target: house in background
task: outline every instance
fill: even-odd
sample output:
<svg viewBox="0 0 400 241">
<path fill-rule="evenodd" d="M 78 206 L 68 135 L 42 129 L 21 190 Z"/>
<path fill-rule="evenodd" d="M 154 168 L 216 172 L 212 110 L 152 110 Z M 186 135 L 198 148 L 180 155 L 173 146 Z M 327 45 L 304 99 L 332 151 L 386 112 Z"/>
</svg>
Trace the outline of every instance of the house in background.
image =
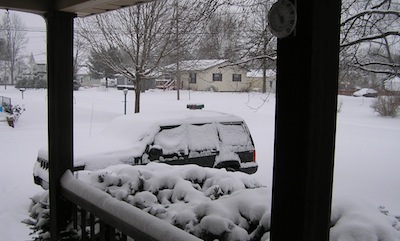
<svg viewBox="0 0 400 241">
<path fill-rule="evenodd" d="M 14 85 L 17 82 L 22 79 L 32 80 L 34 79 L 47 80 L 47 67 L 46 63 L 37 63 L 32 53 L 27 59 L 21 59 L 16 62 L 13 68 L 13 80 L 11 80 L 10 71 L 10 64 L 8 61 L 0 60 L 0 84 Z M 5 79 L 5 84 L 4 82 Z"/>
<path fill-rule="evenodd" d="M 255 70 L 251 70 L 247 72 L 246 76 L 248 80 L 251 84 L 251 90 L 256 91 L 262 91 L 263 89 L 263 71 L 262 69 L 259 69 Z M 275 93 L 276 91 L 276 71 L 272 69 L 267 69 L 265 73 L 266 81 L 266 88 L 267 92 L 270 92 Z"/>
<path fill-rule="evenodd" d="M 223 59 L 217 59 L 215 60 L 192 60 L 182 61 L 179 63 L 179 67 L 181 74 L 181 89 L 187 89 L 203 91 L 233 92 L 242 92 L 251 90 L 252 85 L 246 75 L 248 71 L 247 69 L 231 63 L 227 60 Z M 171 64 L 164 67 L 162 71 L 165 74 L 175 75 L 176 72 L 176 64 Z M 176 79 L 176 76 L 173 78 Z"/>
<path fill-rule="evenodd" d="M 141 84 L 141 91 L 143 91 L 156 88 L 156 80 L 154 76 L 152 75 L 148 75 L 144 77 L 142 77 Z M 118 74 L 116 77 L 116 85 L 118 89 L 122 89 L 125 87 L 129 88 L 128 89 L 132 88 L 133 89 L 135 85 L 133 81 L 122 75 Z"/>
<path fill-rule="evenodd" d="M 39 77 L 37 78 L 41 79 L 47 80 L 47 67 L 46 63 L 37 63 L 36 66 L 36 72 L 34 73 L 36 77 Z"/>
<path fill-rule="evenodd" d="M 101 85 L 100 80 L 101 79 L 92 78 L 90 75 L 89 68 L 86 66 L 80 66 L 76 74 L 75 79 L 77 81 L 82 85 L 80 86 L 89 87 L 97 87 Z"/>
</svg>

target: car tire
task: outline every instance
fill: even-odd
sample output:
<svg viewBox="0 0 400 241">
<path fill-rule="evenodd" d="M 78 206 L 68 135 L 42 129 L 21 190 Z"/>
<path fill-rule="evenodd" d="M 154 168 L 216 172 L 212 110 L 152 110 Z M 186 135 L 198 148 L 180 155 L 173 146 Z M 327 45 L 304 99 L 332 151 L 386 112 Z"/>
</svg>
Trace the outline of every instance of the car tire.
<svg viewBox="0 0 400 241">
<path fill-rule="evenodd" d="M 233 167 L 225 167 L 225 169 L 229 172 L 236 172 L 237 170 Z"/>
<path fill-rule="evenodd" d="M 163 154 L 162 149 L 156 148 L 151 148 L 148 153 L 150 161 L 154 161 L 159 160 L 162 155 Z"/>
<path fill-rule="evenodd" d="M 231 172 L 238 171 L 240 169 L 240 165 L 238 161 L 225 161 L 223 162 L 222 162 L 215 166 L 215 167 L 220 169 L 224 168 L 228 171 L 233 171 Z"/>
</svg>

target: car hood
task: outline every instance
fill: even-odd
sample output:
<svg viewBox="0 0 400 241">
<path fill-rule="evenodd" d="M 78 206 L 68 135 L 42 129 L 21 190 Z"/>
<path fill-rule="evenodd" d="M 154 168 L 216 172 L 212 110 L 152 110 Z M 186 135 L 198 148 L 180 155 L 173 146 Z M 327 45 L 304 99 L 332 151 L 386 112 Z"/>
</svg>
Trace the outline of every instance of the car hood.
<svg viewBox="0 0 400 241">
<path fill-rule="evenodd" d="M 86 139 L 79 139 L 74 142 L 74 167 L 85 166 L 85 169 L 90 170 L 95 170 L 104 168 L 111 165 L 126 163 L 133 163 L 135 157 L 141 156 L 144 152 L 147 145 L 151 143 L 155 134 L 159 131 L 159 127 L 155 125 L 150 124 L 145 128 L 142 124 L 141 128 L 130 127 L 123 131 L 123 135 L 119 135 L 114 131 L 106 129 L 99 135 L 95 137 Z M 40 159 L 48 160 L 48 148 L 46 147 L 39 150 L 38 155 Z M 116 123 L 112 126 L 121 126 Z"/>
</svg>

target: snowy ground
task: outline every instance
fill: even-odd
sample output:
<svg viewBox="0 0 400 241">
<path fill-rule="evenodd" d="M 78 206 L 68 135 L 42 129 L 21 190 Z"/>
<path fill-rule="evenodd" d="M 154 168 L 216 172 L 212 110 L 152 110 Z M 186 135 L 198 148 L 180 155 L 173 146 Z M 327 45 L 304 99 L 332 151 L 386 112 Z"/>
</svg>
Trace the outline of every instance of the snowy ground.
<svg viewBox="0 0 400 241">
<path fill-rule="evenodd" d="M 334 197 L 343 196 L 367 205 L 384 206 L 393 214 L 400 214 L 400 193 L 398 189 L 400 181 L 400 118 L 382 118 L 373 113 L 370 107 L 371 99 L 340 96 L 339 100 L 342 104 L 338 119 L 337 141 L 334 186 Z M 4 122 L 0 122 L 0 167 L 2 171 L 0 178 L 0 231 L 2 239 L 12 241 L 29 240 L 29 229 L 19 222 L 26 218 L 30 197 L 39 192 L 41 188 L 33 184 L 32 169 L 38 149 L 47 143 L 46 115 L 47 98 L 45 90 L 26 90 L 22 100 L 20 91 L 13 88 L 0 86 L 0 96 L 12 97 L 12 104 L 24 104 L 26 109 L 15 128 L 11 128 Z M 275 96 L 256 93 L 218 93 L 181 91 L 181 101 L 176 101 L 176 92 L 148 91 L 142 95 L 142 112 L 162 110 L 177 110 L 185 108 L 187 103 L 204 103 L 206 109 L 227 112 L 242 116 L 246 121 L 252 133 L 256 147 L 259 171 L 253 176 L 269 188 L 271 187 L 274 125 L 274 114 Z M 85 137 L 95 135 L 112 119 L 123 113 L 123 91 L 114 90 L 82 89 L 74 92 L 74 118 L 75 138 Z M 133 93 L 129 91 L 127 107 L 128 111 L 133 110 Z"/>
</svg>

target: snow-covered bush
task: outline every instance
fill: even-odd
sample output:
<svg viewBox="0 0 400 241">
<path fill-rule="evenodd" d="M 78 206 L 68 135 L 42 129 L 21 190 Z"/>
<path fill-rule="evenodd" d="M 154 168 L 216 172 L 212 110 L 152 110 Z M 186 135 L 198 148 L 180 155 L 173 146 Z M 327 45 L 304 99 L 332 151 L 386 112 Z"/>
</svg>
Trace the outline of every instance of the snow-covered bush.
<svg viewBox="0 0 400 241">
<path fill-rule="evenodd" d="M 50 216 L 49 201 L 49 195 L 48 191 L 44 191 L 35 195 L 35 196 L 31 198 L 31 204 L 29 210 L 30 214 L 30 218 L 22 221 L 24 223 L 30 226 L 31 231 L 30 235 L 36 235 L 33 240 L 50 240 L 50 224 L 49 220 Z"/>
<path fill-rule="evenodd" d="M 381 96 L 377 97 L 373 103 L 372 102 L 371 108 L 381 116 L 396 117 L 398 114 L 399 109 L 400 105 L 400 95 L 396 95 L 398 96 Z"/>
<path fill-rule="evenodd" d="M 128 203 L 179 228 L 204 240 L 237 241 L 253 240 L 269 241 L 271 209 L 271 191 L 250 175 L 239 172 L 228 172 L 223 169 L 203 168 L 195 165 L 175 166 L 159 163 L 151 163 L 145 166 L 118 165 L 95 171 L 80 171 L 75 173 L 76 178 L 81 180 L 121 201 Z M 351 200 L 347 199 L 334 199 L 333 204 L 331 222 L 331 241 L 400 241 L 400 218 L 391 215 L 382 207 L 378 209 L 367 205 L 361 200 Z M 35 201 L 35 206 L 31 210 L 31 215 L 34 220 L 27 222 L 34 226 L 36 234 L 46 234 L 45 225 L 41 225 L 48 211 L 47 199 L 43 201 Z M 288 225 L 298 225 L 289 221 Z M 41 227 L 45 231 L 39 232 Z"/>
<path fill-rule="evenodd" d="M 17 121 L 18 121 L 18 120 L 21 115 L 25 110 L 25 108 L 22 104 L 22 106 L 18 105 L 14 105 L 12 108 L 14 120 Z"/>
<path fill-rule="evenodd" d="M 48 190 L 37 194 L 31 198 L 31 204 L 29 208 L 30 215 L 29 219 L 22 220 L 22 222 L 29 226 L 32 231 L 29 235 L 34 236 L 32 240 L 39 241 L 50 241 L 50 217 L 49 198 L 49 194 Z M 63 232 L 62 230 L 61 236 L 62 240 L 68 240 L 72 241 L 76 240 L 80 240 L 78 233 L 72 227 L 72 220 L 67 220 L 67 226 Z"/>
<path fill-rule="evenodd" d="M 330 238 L 331 241 L 371 241 L 375 240 L 384 241 L 396 241 L 400 240 L 400 217 L 396 217 L 389 214 L 389 212 L 382 207 L 375 208 L 360 200 L 354 200 L 346 198 L 335 199 L 332 208 Z"/>
<path fill-rule="evenodd" d="M 9 125 L 10 126 L 14 128 L 16 123 L 21 115 L 25 110 L 24 106 L 17 105 L 13 105 L 11 109 L 12 111 L 11 115 L 6 117 Z"/>
<path fill-rule="evenodd" d="M 15 88 L 20 89 L 18 88 L 22 88 L 33 89 L 31 88 L 40 89 L 47 88 L 47 81 L 44 79 L 37 78 L 31 79 L 24 78 L 17 81 L 15 85 Z"/>
</svg>

